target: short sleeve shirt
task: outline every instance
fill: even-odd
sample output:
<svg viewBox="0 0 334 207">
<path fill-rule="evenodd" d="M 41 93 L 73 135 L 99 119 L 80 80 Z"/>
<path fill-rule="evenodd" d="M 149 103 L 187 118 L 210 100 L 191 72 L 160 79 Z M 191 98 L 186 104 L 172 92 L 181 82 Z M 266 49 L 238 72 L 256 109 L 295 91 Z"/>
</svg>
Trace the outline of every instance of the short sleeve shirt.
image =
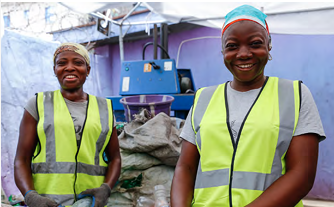
<svg viewBox="0 0 334 207">
<path fill-rule="evenodd" d="M 324 131 L 318 110 L 311 93 L 306 85 L 301 84 L 302 97 L 300 113 L 299 118 L 295 131 L 294 136 L 310 133 L 314 133 L 318 135 L 320 140 L 321 141 L 325 139 L 325 135 Z M 249 91 L 243 92 L 237 91 L 231 88 L 230 84 L 227 84 L 227 99 L 229 106 L 230 124 L 232 133 L 235 140 L 238 136 L 239 130 L 242 122 L 251 106 L 255 100 L 261 89 L 262 88 L 254 89 Z M 192 107 L 187 117 L 182 131 L 180 137 L 195 145 L 196 145 L 195 138 L 195 134 L 192 127 L 191 122 L 191 115 Z"/>
</svg>

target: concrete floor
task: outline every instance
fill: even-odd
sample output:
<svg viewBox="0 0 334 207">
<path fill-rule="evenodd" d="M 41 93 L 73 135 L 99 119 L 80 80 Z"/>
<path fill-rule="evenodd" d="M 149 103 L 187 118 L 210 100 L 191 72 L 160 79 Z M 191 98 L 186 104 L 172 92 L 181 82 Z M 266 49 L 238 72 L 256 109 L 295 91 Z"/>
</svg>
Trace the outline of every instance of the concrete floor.
<svg viewBox="0 0 334 207">
<path fill-rule="evenodd" d="M 303 201 L 304 207 L 334 207 L 334 201 L 329 201 L 317 200 L 303 199 Z"/>
</svg>

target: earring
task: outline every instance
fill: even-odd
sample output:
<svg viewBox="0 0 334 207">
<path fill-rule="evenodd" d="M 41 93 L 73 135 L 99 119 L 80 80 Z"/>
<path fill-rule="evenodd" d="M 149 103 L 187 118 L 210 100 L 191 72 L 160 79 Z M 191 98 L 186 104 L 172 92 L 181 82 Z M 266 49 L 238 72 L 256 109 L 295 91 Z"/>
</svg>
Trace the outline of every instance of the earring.
<svg viewBox="0 0 334 207">
<path fill-rule="evenodd" d="M 269 52 L 268 59 L 270 62 L 272 59 L 272 57 L 270 53 Z"/>
</svg>

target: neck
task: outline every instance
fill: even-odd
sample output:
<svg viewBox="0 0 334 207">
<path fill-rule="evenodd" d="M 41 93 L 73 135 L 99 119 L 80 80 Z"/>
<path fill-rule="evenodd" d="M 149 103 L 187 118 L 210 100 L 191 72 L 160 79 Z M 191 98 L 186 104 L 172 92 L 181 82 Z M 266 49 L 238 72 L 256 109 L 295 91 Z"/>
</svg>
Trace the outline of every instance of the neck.
<svg viewBox="0 0 334 207">
<path fill-rule="evenodd" d="M 260 76 L 253 80 L 248 82 L 243 82 L 238 80 L 234 78 L 232 82 L 231 83 L 231 87 L 235 90 L 243 92 L 248 91 L 254 89 L 261 88 L 263 85 L 266 79 L 266 76 L 262 75 L 264 76 Z"/>
<path fill-rule="evenodd" d="M 71 101 L 75 102 L 79 102 L 86 101 L 88 95 L 84 92 L 82 87 L 79 89 L 73 90 L 69 90 L 61 89 L 61 93 L 63 97 Z"/>
</svg>

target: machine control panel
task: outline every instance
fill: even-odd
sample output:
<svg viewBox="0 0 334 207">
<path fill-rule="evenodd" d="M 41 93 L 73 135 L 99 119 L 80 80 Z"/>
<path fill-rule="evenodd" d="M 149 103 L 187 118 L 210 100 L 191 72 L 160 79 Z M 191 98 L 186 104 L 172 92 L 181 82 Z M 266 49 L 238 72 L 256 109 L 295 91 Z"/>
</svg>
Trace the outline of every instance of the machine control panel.
<svg viewBox="0 0 334 207">
<path fill-rule="evenodd" d="M 128 95 L 151 94 L 176 94 L 180 93 L 180 86 L 179 79 L 174 59 L 162 59 L 158 60 L 153 60 L 131 61 L 124 61 L 122 64 L 120 84 L 120 95 Z"/>
</svg>

